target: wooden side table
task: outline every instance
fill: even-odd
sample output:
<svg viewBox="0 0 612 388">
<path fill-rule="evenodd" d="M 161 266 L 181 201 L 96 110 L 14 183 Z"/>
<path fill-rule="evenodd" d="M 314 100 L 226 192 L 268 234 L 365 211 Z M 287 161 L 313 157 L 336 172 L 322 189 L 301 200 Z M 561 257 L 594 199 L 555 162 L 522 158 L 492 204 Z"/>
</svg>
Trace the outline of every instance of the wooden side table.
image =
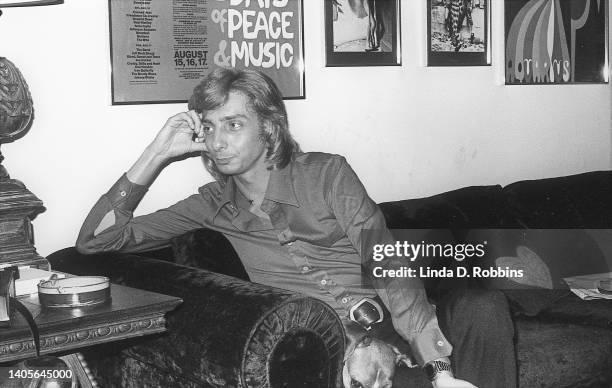
<svg viewBox="0 0 612 388">
<path fill-rule="evenodd" d="M 42 308 L 36 295 L 19 298 L 28 308 L 34 317 L 40 332 L 40 355 L 71 352 L 93 345 L 158 333 L 165 331 L 165 314 L 175 308 L 183 301 L 179 298 L 118 285 L 111 284 L 111 302 L 103 305 L 83 308 Z M 26 322 L 19 316 L 12 328 L 0 330 L 0 364 L 18 361 L 36 356 L 34 342 Z M 94 387 L 80 359 L 80 355 L 74 353 L 63 357 L 78 378 L 82 387 Z"/>
</svg>

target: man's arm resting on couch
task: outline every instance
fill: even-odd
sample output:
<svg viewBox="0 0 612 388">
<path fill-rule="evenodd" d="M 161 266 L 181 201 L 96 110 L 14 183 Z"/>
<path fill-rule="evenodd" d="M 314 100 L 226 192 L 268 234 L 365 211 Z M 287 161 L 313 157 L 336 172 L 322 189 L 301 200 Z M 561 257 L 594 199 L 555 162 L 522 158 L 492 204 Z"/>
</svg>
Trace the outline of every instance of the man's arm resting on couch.
<svg viewBox="0 0 612 388">
<path fill-rule="evenodd" d="M 150 250 L 167 246 L 171 238 L 189 231 L 204 226 L 191 216 L 200 198 L 195 195 L 169 208 L 147 216 L 133 218 L 133 212 L 145 194 L 156 175 L 172 158 L 196 151 L 205 151 L 202 126 L 195 112 L 190 111 L 177 114 L 169 119 L 153 141 L 144 151 L 132 166 L 93 207 L 83 224 L 76 243 L 77 250 L 82 253 L 94 253 L 106 251 L 117 251 L 130 252 Z M 195 133 L 197 139 L 192 139 Z"/>
<path fill-rule="evenodd" d="M 169 246 L 171 239 L 194 229 L 205 227 L 201 218 L 196 217 L 197 213 L 201 214 L 201 209 L 203 200 L 198 193 L 169 207 L 147 215 L 137 217 L 133 217 L 133 212 L 147 190 L 146 186 L 137 185 L 131 182 L 124 174 L 111 188 L 108 192 L 101 197 L 90 211 L 81 228 L 76 244 L 76 248 L 80 253 L 89 254 L 112 251 L 129 252 L 137 252 L 151 250 Z"/>
</svg>

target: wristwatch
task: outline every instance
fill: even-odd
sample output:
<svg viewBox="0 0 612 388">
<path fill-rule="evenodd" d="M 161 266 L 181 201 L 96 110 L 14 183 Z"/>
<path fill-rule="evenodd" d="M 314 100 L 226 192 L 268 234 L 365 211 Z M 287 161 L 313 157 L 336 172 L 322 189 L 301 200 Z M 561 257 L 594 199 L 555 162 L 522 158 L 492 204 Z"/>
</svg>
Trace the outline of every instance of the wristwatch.
<svg viewBox="0 0 612 388">
<path fill-rule="evenodd" d="M 452 372 L 450 363 L 443 361 L 433 361 L 428 363 L 424 366 L 424 370 L 429 380 L 433 381 L 438 373 L 444 371 Z"/>
</svg>

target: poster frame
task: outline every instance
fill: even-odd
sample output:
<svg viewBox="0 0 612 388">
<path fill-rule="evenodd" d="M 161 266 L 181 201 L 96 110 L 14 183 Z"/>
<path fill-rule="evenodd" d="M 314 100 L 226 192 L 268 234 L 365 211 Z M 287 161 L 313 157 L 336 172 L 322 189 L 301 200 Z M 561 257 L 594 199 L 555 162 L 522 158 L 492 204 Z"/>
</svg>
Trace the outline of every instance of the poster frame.
<svg viewBox="0 0 612 388">
<path fill-rule="evenodd" d="M 395 19 L 393 23 L 392 51 L 388 52 L 340 52 L 334 51 L 333 36 L 333 12 L 334 0 L 322 0 L 324 4 L 325 36 L 325 67 L 348 67 L 371 66 L 402 66 L 401 45 L 401 0 L 389 0 L 395 2 L 394 13 Z"/>
<path fill-rule="evenodd" d="M 491 14 L 492 0 L 485 0 L 484 13 L 484 52 L 467 52 L 463 51 L 455 52 L 432 51 L 432 0 L 426 0 L 427 20 L 427 58 L 427 66 L 432 67 L 455 66 L 459 67 L 464 66 L 491 66 L 492 62 L 491 51 Z"/>
</svg>

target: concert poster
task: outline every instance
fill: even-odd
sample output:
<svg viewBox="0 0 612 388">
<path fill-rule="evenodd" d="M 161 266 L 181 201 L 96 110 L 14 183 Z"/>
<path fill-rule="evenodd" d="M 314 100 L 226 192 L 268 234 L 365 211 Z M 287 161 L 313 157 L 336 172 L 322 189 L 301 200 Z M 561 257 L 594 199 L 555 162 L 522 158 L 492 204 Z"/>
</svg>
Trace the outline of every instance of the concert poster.
<svg viewBox="0 0 612 388">
<path fill-rule="evenodd" d="M 109 0 L 112 77 L 112 104 L 177 103 L 186 102 L 199 80 L 216 67 L 248 68 L 262 71 L 275 81 L 286 99 L 304 99 L 303 12 L 303 0 Z"/>
</svg>

